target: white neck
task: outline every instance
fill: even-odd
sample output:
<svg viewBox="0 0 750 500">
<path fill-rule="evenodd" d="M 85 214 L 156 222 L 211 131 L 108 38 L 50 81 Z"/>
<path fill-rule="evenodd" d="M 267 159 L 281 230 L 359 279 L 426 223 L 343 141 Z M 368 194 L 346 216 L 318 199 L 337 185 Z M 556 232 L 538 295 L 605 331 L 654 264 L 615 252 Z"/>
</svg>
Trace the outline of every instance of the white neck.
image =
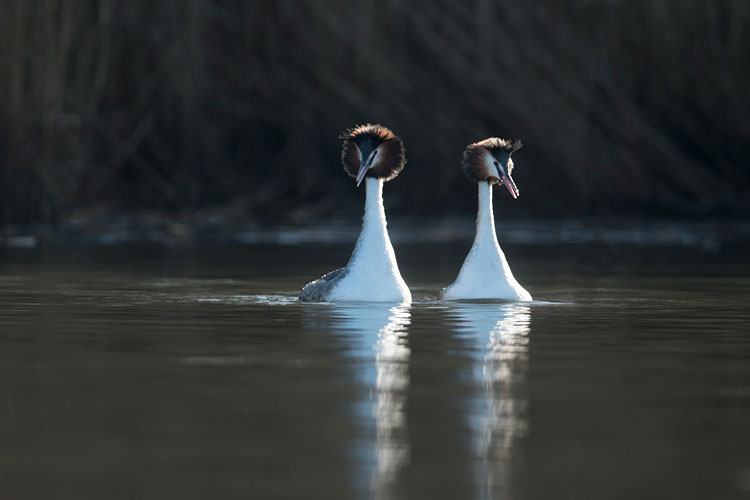
<svg viewBox="0 0 750 500">
<path fill-rule="evenodd" d="M 496 232 L 494 219 L 492 195 L 492 186 L 487 182 L 478 182 L 478 208 L 476 226 L 476 232 L 474 245 L 488 246 L 493 247 L 499 247 Z"/>
<path fill-rule="evenodd" d="M 442 298 L 449 300 L 480 298 L 496 298 L 510 300 L 531 300 L 529 293 L 520 286 L 515 279 L 500 247 L 496 236 L 492 200 L 492 186 L 487 182 L 478 182 L 478 208 L 475 239 L 455 282 L 442 291 Z"/>
<path fill-rule="evenodd" d="M 355 265 L 366 253 L 368 258 L 374 255 L 387 257 L 388 250 L 393 252 L 388 233 L 384 207 L 382 198 L 383 180 L 370 177 L 365 177 L 365 207 L 361 231 L 349 262 L 349 266 Z"/>
<path fill-rule="evenodd" d="M 390 242 L 387 230 L 387 225 L 382 195 L 383 189 L 383 181 L 380 179 L 368 177 L 365 183 L 366 196 L 365 197 L 365 209 L 363 219 L 362 233 L 360 238 L 366 234 L 372 234 L 371 240 L 375 239 L 379 244 L 390 246 Z"/>
<path fill-rule="evenodd" d="M 388 232 L 382 196 L 383 180 L 366 176 L 365 181 L 366 198 L 362 229 L 347 267 L 347 275 L 336 288 L 334 299 L 339 300 L 366 300 L 407 302 L 411 300 L 411 295 L 400 274 Z"/>
</svg>

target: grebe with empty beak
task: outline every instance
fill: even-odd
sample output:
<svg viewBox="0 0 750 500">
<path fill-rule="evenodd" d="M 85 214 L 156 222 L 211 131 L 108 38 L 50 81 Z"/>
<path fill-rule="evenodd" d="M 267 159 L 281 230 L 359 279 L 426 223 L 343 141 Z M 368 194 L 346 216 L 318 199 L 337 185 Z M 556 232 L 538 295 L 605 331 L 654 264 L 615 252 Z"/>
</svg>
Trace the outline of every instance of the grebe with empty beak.
<svg viewBox="0 0 750 500">
<path fill-rule="evenodd" d="M 367 124 L 352 128 L 339 137 L 343 139 L 342 160 L 345 171 L 356 180 L 357 187 L 365 180 L 365 208 L 361 231 L 348 264 L 344 267 L 328 273 L 305 286 L 300 293 L 300 301 L 358 301 L 411 303 L 411 294 L 400 273 L 387 229 L 382 196 L 383 183 L 393 179 L 401 172 L 405 163 L 404 143 L 390 130 L 380 125 Z"/>
<path fill-rule="evenodd" d="M 489 138 L 466 146 L 463 154 L 462 169 L 469 180 L 478 183 L 478 209 L 475 239 L 455 281 L 440 292 L 440 299 L 445 300 L 478 299 L 497 299 L 521 301 L 531 301 L 532 297 L 515 279 L 497 239 L 494 221 L 492 198 L 492 188 L 494 184 L 503 184 L 515 200 L 520 194 L 511 176 L 513 165 L 511 154 L 521 148 L 521 142 L 495 138 Z"/>
</svg>

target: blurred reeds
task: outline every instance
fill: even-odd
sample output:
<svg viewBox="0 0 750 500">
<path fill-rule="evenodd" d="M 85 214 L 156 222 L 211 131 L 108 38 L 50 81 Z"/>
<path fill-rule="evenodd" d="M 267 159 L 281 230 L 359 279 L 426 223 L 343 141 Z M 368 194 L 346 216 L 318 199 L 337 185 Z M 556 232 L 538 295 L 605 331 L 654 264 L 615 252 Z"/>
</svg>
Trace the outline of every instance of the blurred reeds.
<svg viewBox="0 0 750 500">
<path fill-rule="evenodd" d="M 474 188 L 463 179 L 457 164 L 465 144 L 492 135 L 521 138 L 526 146 L 516 155 L 516 179 L 522 194 L 512 214 L 560 217 L 615 215 L 743 216 L 750 200 L 750 3 L 744 0 L 597 0 L 525 2 L 506 1 L 306 0 L 253 1 L 185 0 L 142 1 L 110 0 L 2 0 L 0 8 L 0 223 L 51 221 L 76 211 L 157 209 L 189 213 L 211 211 L 271 222 L 296 222 L 359 211 L 359 194 L 340 168 L 338 132 L 359 122 L 382 122 L 406 141 L 408 164 L 400 179 L 388 186 L 388 210 L 408 214 L 431 215 L 474 210 Z"/>
</svg>

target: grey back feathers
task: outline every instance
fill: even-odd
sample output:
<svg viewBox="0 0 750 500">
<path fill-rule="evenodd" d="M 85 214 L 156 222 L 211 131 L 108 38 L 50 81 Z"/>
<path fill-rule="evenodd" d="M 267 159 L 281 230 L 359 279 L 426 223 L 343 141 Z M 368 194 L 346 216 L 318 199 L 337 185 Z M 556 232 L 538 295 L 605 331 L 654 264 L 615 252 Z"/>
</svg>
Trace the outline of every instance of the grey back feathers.
<svg viewBox="0 0 750 500">
<path fill-rule="evenodd" d="M 308 302 L 319 302 L 327 300 L 332 289 L 348 272 L 348 267 L 344 267 L 330 272 L 324 275 L 320 278 L 307 284 L 300 293 L 300 300 Z"/>
<path fill-rule="evenodd" d="M 349 176 L 355 179 L 363 159 L 367 159 L 374 150 L 378 147 L 378 152 L 366 176 L 373 177 L 389 181 L 396 177 L 403 169 L 406 161 L 405 156 L 405 149 L 402 141 L 389 128 L 376 124 L 367 124 L 354 127 L 340 134 L 340 139 L 344 140 L 342 151 L 342 165 Z"/>
<path fill-rule="evenodd" d="M 469 180 L 473 182 L 478 182 L 487 181 L 491 183 L 495 183 L 500 182 L 495 173 L 488 168 L 493 161 L 497 161 L 504 165 L 508 162 L 511 154 L 521 148 L 522 144 L 520 140 L 511 140 L 492 137 L 471 144 L 466 147 L 463 153 L 463 157 L 461 166 L 464 173 Z"/>
</svg>

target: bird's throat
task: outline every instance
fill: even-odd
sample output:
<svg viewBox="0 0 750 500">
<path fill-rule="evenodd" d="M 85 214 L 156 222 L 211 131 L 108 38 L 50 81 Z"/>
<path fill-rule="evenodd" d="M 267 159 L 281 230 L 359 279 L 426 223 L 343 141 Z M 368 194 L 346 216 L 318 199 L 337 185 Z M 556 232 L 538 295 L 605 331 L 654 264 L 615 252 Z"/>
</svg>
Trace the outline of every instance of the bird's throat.
<svg viewBox="0 0 750 500">
<path fill-rule="evenodd" d="M 393 252 L 388 233 L 382 196 L 383 186 L 383 180 L 371 177 L 365 177 L 365 207 L 361 232 L 350 260 L 350 266 L 361 264 L 366 260 L 370 265 L 381 266 L 390 266 L 395 263 L 395 259 L 391 260 Z"/>
<path fill-rule="evenodd" d="M 383 180 L 373 177 L 365 177 L 365 184 L 366 196 L 362 232 L 369 231 L 373 231 L 379 233 L 384 233 L 387 239 L 386 221 L 382 195 L 383 189 Z"/>
<path fill-rule="evenodd" d="M 478 182 L 478 208 L 476 226 L 476 232 L 474 246 L 478 245 L 483 246 L 487 245 L 491 247 L 498 246 L 494 220 L 492 194 L 492 185 L 487 182 Z"/>
</svg>

